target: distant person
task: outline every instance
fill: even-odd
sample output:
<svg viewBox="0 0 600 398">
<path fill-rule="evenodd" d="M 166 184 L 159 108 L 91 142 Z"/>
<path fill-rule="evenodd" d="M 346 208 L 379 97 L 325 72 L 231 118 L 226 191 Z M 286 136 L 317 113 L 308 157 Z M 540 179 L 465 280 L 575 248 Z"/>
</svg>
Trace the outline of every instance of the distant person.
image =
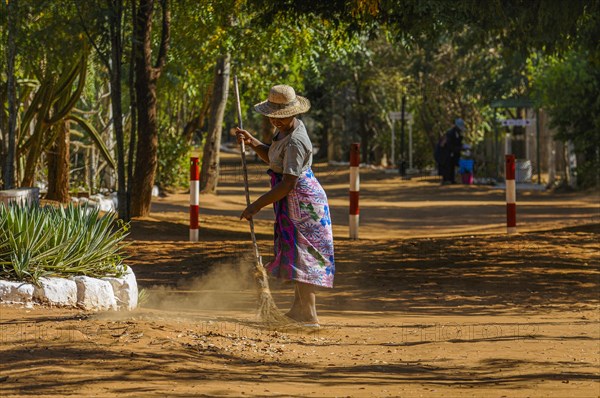
<svg viewBox="0 0 600 398">
<path fill-rule="evenodd" d="M 473 185 L 474 164 L 474 160 L 472 157 L 471 146 L 464 143 L 461 157 L 459 161 L 459 173 L 461 176 L 462 183 L 468 185 Z"/>
<path fill-rule="evenodd" d="M 459 164 L 462 147 L 462 133 L 467 129 L 463 120 L 464 119 L 458 118 L 454 120 L 454 126 L 445 133 L 438 144 L 440 148 L 436 150 L 438 159 L 438 169 L 439 173 L 442 177 L 442 185 L 455 184 L 455 176 L 456 168 Z"/>
<path fill-rule="evenodd" d="M 288 281 L 293 281 L 295 285 L 295 295 L 291 310 L 285 315 L 309 327 L 319 327 L 316 306 L 316 286 L 332 288 L 335 269 L 332 229 L 328 201 L 324 190 L 311 170 L 312 158 L 312 145 L 305 126 L 296 116 L 309 111 L 310 103 L 306 98 L 297 95 L 292 87 L 285 85 L 276 85 L 271 89 L 267 100 L 255 105 L 254 110 L 269 118 L 271 124 L 276 128 L 270 145 L 264 144 L 245 130 L 236 129 L 238 141 L 244 140 L 269 167 L 268 173 L 271 178 L 271 189 L 247 207 L 239 217 L 248 220 L 269 204 L 273 204 L 275 213 L 274 260 L 265 266 L 269 274 Z"/>
<path fill-rule="evenodd" d="M 446 152 L 444 148 L 446 144 L 446 136 L 444 133 L 439 139 L 435 146 L 434 154 L 434 158 L 436 163 L 439 177 L 443 175 L 443 166 L 446 161 Z"/>
</svg>

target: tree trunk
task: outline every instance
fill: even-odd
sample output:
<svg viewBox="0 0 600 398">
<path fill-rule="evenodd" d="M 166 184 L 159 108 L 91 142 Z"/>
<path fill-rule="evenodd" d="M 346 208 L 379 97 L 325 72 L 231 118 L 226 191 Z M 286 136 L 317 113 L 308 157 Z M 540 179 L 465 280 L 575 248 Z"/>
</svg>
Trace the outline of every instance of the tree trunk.
<svg viewBox="0 0 600 398">
<path fill-rule="evenodd" d="M 135 90 L 135 76 L 136 54 L 135 35 L 132 36 L 129 71 L 129 83 L 130 111 L 131 115 L 130 120 L 130 135 L 128 155 L 127 174 L 126 204 L 128 219 L 131 219 L 131 195 L 133 183 L 133 178 L 135 158 L 135 154 L 137 131 L 137 104 Z M 131 15 L 135 16 L 137 14 L 135 1 L 131 1 Z M 132 30 L 136 32 L 136 18 L 134 17 L 132 23 Z"/>
<path fill-rule="evenodd" d="M 111 53 L 110 83 L 111 89 L 111 102 L 113 117 L 113 121 L 114 132 L 117 143 L 117 167 L 118 189 L 118 214 L 121 219 L 129 222 L 129 217 L 127 205 L 126 179 L 125 170 L 124 136 L 122 118 L 121 77 L 122 73 L 121 62 L 123 52 L 121 38 L 121 28 L 123 8 L 122 0 L 108 0 L 109 6 L 112 12 L 110 19 Z"/>
<path fill-rule="evenodd" d="M 170 16 L 169 14 L 167 0 L 161 0 L 163 10 L 161 43 L 157 62 L 155 66 L 152 65 L 151 31 L 154 0 L 140 0 L 137 15 L 135 35 L 136 55 L 136 93 L 138 124 L 138 140 L 134 176 L 132 184 L 131 203 L 131 217 L 149 215 L 153 188 L 157 166 L 158 137 L 156 115 L 156 84 L 165 63 L 168 49 Z"/>
<path fill-rule="evenodd" d="M 157 165 L 157 147 L 158 143 L 157 134 L 156 109 L 156 81 L 153 77 L 152 68 L 150 61 L 151 52 L 150 31 L 152 19 L 151 17 L 152 11 L 149 5 L 153 1 L 141 0 L 138 15 L 138 25 L 136 33 L 137 41 L 142 46 L 137 50 L 138 58 L 136 62 L 136 99 L 138 115 L 138 137 L 135 168 L 132 186 L 132 201 L 131 208 L 132 216 L 144 216 L 150 213 L 151 193 L 155 177 Z"/>
<path fill-rule="evenodd" d="M 202 118 L 200 115 L 194 117 L 186 123 L 183 129 L 183 137 L 184 141 L 188 144 L 192 143 L 197 131 L 201 129 L 202 125 Z"/>
<path fill-rule="evenodd" d="M 193 142 L 197 135 L 199 135 L 198 138 L 202 139 L 201 131 L 200 131 L 203 127 L 210 111 L 210 106 L 212 95 L 213 88 L 212 85 L 206 90 L 202 103 L 197 115 L 193 117 L 185 125 L 183 133 L 186 144 L 190 144 Z"/>
<path fill-rule="evenodd" d="M 48 174 L 48 187 L 46 199 L 57 201 L 62 203 L 66 203 L 70 201 L 70 186 L 69 182 L 70 172 L 70 122 L 67 120 L 62 120 L 53 126 L 53 129 L 56 129 L 56 139 L 47 154 Z"/>
<path fill-rule="evenodd" d="M 214 86 L 211 107 L 211 114 L 208 132 L 204 148 L 202 162 L 202 168 L 200 178 L 200 187 L 202 192 L 215 193 L 217 188 L 219 173 L 219 165 L 223 118 L 227 101 L 228 95 L 230 68 L 230 54 L 219 56 L 216 65 L 214 79 Z"/>
<path fill-rule="evenodd" d="M 328 137 L 331 130 L 331 126 L 329 120 L 325 120 L 323 128 L 323 132 L 318 139 L 319 143 L 318 145 L 319 147 L 318 151 L 315 156 L 315 161 L 327 161 L 327 156 L 329 149 L 328 147 L 329 143 Z"/>
<path fill-rule="evenodd" d="M 419 115 L 422 126 L 426 136 L 431 146 L 431 151 L 433 152 L 438 141 L 442 134 L 444 134 L 444 131 L 435 131 L 435 125 L 431 110 L 429 106 L 430 101 L 431 101 L 428 95 L 428 89 L 425 80 L 427 79 L 427 75 L 420 81 L 421 93 L 421 102 Z"/>
<path fill-rule="evenodd" d="M 9 189 L 13 188 L 14 182 L 14 169 L 16 146 L 16 137 L 15 133 L 16 125 L 17 108 L 16 97 L 16 82 L 14 72 L 16 52 L 17 16 L 18 0 L 13 0 L 8 2 L 8 49 L 7 72 L 8 104 L 8 125 L 7 142 L 5 146 L 5 151 L 6 157 L 3 169 L 4 188 Z"/>
<path fill-rule="evenodd" d="M 363 88 L 361 84 L 362 78 L 361 80 L 356 71 L 353 76 L 354 78 L 354 82 L 357 107 L 355 111 L 358 113 L 359 125 L 360 129 L 359 133 L 361 148 L 361 161 L 364 163 L 369 163 L 369 141 L 370 135 L 368 119 L 367 115 L 365 114 L 364 99 L 368 97 L 367 93 L 368 89 L 365 86 L 365 93 L 363 93 Z"/>
<path fill-rule="evenodd" d="M 41 140 L 34 141 L 29 150 L 26 157 L 25 162 L 21 184 L 22 187 L 32 187 L 35 181 L 35 176 L 40 159 L 42 152 L 43 154 L 42 144 Z M 49 126 L 43 121 L 38 121 L 35 128 L 37 132 L 38 128 L 47 134 L 49 130 Z"/>
<path fill-rule="evenodd" d="M 360 129 L 359 133 L 361 148 L 361 159 L 363 163 L 368 164 L 370 163 L 370 138 L 372 136 L 367 116 L 361 108 L 361 112 L 359 116 L 360 124 Z"/>
<path fill-rule="evenodd" d="M 360 134 L 360 138 L 361 150 L 362 148 L 361 154 L 362 162 L 366 164 L 370 164 L 369 154 L 370 150 L 369 145 L 369 139 L 370 135 L 367 129 L 368 127 L 364 124 L 366 123 L 361 123 L 362 128 Z"/>
</svg>

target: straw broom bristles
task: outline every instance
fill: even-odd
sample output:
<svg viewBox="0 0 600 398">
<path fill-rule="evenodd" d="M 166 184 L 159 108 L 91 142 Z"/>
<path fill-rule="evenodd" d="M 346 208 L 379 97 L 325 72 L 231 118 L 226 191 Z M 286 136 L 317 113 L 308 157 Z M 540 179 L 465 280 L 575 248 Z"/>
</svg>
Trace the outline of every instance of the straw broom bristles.
<svg viewBox="0 0 600 398">
<path fill-rule="evenodd" d="M 267 324 L 282 325 L 294 323 L 292 319 L 287 317 L 279 310 L 274 301 L 271 294 L 268 283 L 268 277 L 265 269 L 259 258 L 255 265 L 255 271 L 254 275 L 258 288 L 258 300 L 257 315 L 260 320 Z"/>
</svg>

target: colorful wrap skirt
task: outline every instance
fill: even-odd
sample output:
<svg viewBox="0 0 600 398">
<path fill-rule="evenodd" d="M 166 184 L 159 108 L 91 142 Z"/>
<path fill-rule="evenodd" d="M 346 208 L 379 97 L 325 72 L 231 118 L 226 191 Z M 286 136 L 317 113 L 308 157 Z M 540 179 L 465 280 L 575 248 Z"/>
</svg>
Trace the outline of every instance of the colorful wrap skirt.
<svg viewBox="0 0 600 398">
<path fill-rule="evenodd" d="M 296 185 L 286 197 L 274 203 L 275 218 L 274 235 L 274 260 L 265 266 L 269 274 L 282 279 L 296 281 L 329 288 L 333 287 L 333 283 L 335 270 L 333 238 L 330 214 L 326 194 L 310 168 L 298 178 Z M 269 170 L 272 188 L 283 179 L 282 175 Z"/>
</svg>

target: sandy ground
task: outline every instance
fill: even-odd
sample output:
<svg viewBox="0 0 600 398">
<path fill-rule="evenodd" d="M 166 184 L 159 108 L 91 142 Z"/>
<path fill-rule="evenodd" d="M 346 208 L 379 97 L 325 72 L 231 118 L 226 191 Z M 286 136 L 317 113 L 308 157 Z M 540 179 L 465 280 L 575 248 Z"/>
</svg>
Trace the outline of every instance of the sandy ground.
<svg viewBox="0 0 600 398">
<path fill-rule="evenodd" d="M 169 397 L 225 396 L 408 397 L 595 397 L 600 396 L 600 241 L 600 212 L 598 192 L 576 193 L 518 192 L 518 235 L 505 235 L 504 191 L 489 186 L 440 186 L 430 181 L 403 181 L 397 176 L 374 170 L 361 170 L 361 240 L 348 241 L 348 170 L 318 165 L 314 168 L 330 197 L 336 242 L 336 288 L 318 291 L 318 308 L 323 328 L 315 332 L 260 324 L 255 318 L 255 289 L 249 269 L 253 262 L 247 223 L 238 220 L 244 201 L 240 166 L 227 157 L 218 194 L 201 196 L 201 242 L 187 243 L 188 195 L 176 194 L 155 200 L 150 217 L 133 221 L 127 259 L 144 290 L 143 307 L 131 313 L 93 313 L 61 308 L 0 306 L 0 396 Z M 256 219 L 260 251 L 268 262 L 272 248 L 271 212 L 265 209 Z M 291 301 L 291 286 L 272 280 L 273 295 L 280 308 L 287 309 Z M 250 171 L 253 198 L 267 189 L 263 168 L 253 164 Z"/>
</svg>

